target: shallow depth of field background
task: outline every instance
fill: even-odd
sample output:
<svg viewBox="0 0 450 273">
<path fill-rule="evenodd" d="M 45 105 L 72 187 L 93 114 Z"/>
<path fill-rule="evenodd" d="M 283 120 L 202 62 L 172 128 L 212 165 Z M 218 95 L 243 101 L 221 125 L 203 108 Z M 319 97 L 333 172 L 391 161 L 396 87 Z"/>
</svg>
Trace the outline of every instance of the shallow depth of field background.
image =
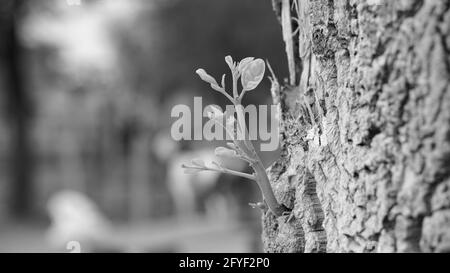
<svg viewBox="0 0 450 273">
<path fill-rule="evenodd" d="M 206 143 L 202 141 L 172 141 L 170 127 L 174 119 L 170 117 L 171 108 L 178 103 L 192 105 L 194 96 L 202 96 L 204 105 L 215 103 L 224 106 L 226 101 L 197 77 L 195 69 L 202 67 L 217 78 L 229 71 L 223 59 L 227 54 L 237 59 L 252 56 L 269 60 L 280 80 L 286 75 L 284 49 L 280 28 L 269 0 L 85 0 L 77 1 L 55 0 L 6 0 L 0 6 L 0 251 L 68 252 L 68 241 L 80 241 L 81 251 L 198 252 L 235 252 L 260 251 L 260 212 L 250 208 L 247 203 L 261 200 L 255 184 L 232 177 L 212 175 L 204 177 L 184 175 L 179 165 L 191 158 L 213 154 L 213 147 L 224 143 Z M 245 103 L 270 104 L 270 82 L 265 78 L 261 85 L 245 99 Z M 277 157 L 276 152 L 263 154 L 266 167 Z"/>
</svg>

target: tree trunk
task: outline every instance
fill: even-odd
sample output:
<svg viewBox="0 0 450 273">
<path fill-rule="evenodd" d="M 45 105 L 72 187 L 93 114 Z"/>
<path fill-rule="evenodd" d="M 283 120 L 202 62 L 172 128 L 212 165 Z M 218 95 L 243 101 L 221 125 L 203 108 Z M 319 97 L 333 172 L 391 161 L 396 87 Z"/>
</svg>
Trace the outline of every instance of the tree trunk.
<svg viewBox="0 0 450 273">
<path fill-rule="evenodd" d="M 279 100 L 281 105 L 282 157 L 268 170 L 278 200 L 293 209 L 293 219 L 277 218 L 269 214 L 263 216 L 263 238 L 265 251 L 273 252 L 450 252 L 450 2 L 446 0 L 405 0 L 399 1 L 377 0 L 273 0 L 274 7 L 282 25 L 290 71 L 290 84 L 277 89 L 274 84 L 275 101 Z"/>
</svg>

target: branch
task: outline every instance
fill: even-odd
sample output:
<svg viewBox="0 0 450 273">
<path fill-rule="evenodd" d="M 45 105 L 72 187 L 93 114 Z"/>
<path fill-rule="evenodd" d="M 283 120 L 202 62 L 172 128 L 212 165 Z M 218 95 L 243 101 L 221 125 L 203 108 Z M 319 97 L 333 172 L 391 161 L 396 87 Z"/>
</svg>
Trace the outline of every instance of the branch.
<svg viewBox="0 0 450 273">
<path fill-rule="evenodd" d="M 256 181 L 256 177 L 254 174 L 250 174 L 237 171 L 222 167 L 221 165 L 220 168 L 216 168 L 195 166 L 188 166 L 183 164 L 182 167 L 183 168 L 190 169 L 194 169 L 202 171 L 214 171 L 224 173 L 242 177 L 247 179 Z"/>
</svg>

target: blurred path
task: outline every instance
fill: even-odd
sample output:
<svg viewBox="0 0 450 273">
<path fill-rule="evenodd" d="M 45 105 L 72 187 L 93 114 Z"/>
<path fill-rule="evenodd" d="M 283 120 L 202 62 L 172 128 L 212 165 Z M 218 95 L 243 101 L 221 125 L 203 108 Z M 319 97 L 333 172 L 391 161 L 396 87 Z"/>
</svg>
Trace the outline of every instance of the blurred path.
<svg viewBox="0 0 450 273">
<path fill-rule="evenodd" d="M 247 252 L 251 251 L 251 235 L 249 230 L 244 225 L 227 221 L 207 221 L 201 218 L 192 217 L 194 218 L 180 220 L 172 219 L 156 221 L 153 223 L 147 222 L 137 223 L 130 225 L 119 225 L 115 226 L 115 236 L 114 240 L 123 244 L 123 251 L 140 252 Z M 26 226 L 15 226 L 3 227 L 0 231 L 0 252 L 49 252 L 56 251 L 51 249 L 46 241 L 45 236 L 46 228 L 37 226 L 28 225 Z M 61 252 L 67 252 L 63 248 Z"/>
</svg>

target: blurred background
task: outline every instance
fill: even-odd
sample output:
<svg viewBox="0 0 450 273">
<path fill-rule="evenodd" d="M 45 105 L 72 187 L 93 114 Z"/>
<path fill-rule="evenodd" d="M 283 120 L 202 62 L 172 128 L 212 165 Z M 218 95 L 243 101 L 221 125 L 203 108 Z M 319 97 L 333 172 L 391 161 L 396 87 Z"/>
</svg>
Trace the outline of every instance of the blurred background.
<svg viewBox="0 0 450 273">
<path fill-rule="evenodd" d="M 203 68 L 216 77 L 229 72 L 223 57 L 231 54 L 236 61 L 248 56 L 268 59 L 280 80 L 287 74 L 281 30 L 269 0 L 4 0 L 0 7 L 0 252 L 68 252 L 80 246 L 82 252 L 100 251 L 173 252 L 260 252 L 260 211 L 252 210 L 247 204 L 261 199 L 256 185 L 235 177 L 213 174 L 185 175 L 179 166 L 195 157 L 210 159 L 218 143 L 199 141 L 172 141 L 170 128 L 174 120 L 169 114 L 173 106 L 179 104 L 193 105 L 193 96 L 202 96 L 204 105 L 214 103 L 223 106 L 227 103 L 220 94 L 211 90 L 195 73 L 196 68 Z M 244 104 L 270 104 L 270 83 L 266 78 L 255 91 L 249 92 Z M 276 152 L 261 155 L 267 167 L 278 156 Z M 246 170 L 244 165 L 234 162 L 234 169 Z"/>
</svg>

